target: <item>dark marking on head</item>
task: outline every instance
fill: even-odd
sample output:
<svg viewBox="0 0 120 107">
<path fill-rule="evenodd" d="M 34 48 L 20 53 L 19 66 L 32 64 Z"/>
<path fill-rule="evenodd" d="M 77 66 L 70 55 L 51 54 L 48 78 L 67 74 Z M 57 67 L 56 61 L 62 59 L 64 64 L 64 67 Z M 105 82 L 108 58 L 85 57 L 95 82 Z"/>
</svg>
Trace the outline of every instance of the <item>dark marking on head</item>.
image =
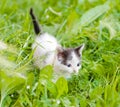
<svg viewBox="0 0 120 107">
<path fill-rule="evenodd" d="M 62 64 L 67 65 L 67 60 L 72 60 L 72 56 L 71 53 L 75 50 L 71 48 L 67 48 L 69 49 L 63 49 L 63 50 L 58 52 L 57 56 L 59 61 L 61 61 Z"/>
</svg>

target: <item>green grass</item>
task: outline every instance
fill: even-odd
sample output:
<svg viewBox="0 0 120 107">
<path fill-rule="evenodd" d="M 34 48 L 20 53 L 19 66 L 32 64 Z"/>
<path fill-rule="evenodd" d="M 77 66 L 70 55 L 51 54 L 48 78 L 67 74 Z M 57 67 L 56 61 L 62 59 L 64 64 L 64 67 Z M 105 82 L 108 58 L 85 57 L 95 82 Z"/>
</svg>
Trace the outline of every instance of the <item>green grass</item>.
<svg viewBox="0 0 120 107">
<path fill-rule="evenodd" d="M 120 1 L 118 0 L 58 0 L 60 1 L 52 0 L 11 0 L 0 0 L 0 40 L 5 42 L 8 46 L 8 50 L 0 51 L 0 84 L 1 94 L 0 93 L 1 104 L 0 102 L 1 107 L 120 107 L 120 5 L 119 7 Z M 33 66 L 32 60 L 32 56 L 31 45 L 34 40 L 35 35 L 33 29 L 31 19 L 29 13 L 29 9 L 33 7 L 34 11 L 37 16 L 40 23 L 43 31 L 46 31 L 56 36 L 64 47 L 73 47 L 78 46 L 83 43 L 85 43 L 85 48 L 83 54 L 83 59 L 82 68 L 77 76 L 72 76 L 72 79 L 67 80 L 62 77 L 55 83 L 51 82 L 51 78 L 53 70 L 51 66 L 47 66 L 40 71 Z"/>
</svg>

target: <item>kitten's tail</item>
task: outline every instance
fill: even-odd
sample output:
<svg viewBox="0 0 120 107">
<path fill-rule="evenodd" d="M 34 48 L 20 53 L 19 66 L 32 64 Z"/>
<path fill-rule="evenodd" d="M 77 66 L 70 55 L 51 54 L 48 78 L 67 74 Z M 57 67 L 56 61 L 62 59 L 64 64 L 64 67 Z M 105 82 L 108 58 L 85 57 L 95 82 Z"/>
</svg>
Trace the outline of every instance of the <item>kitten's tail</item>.
<svg viewBox="0 0 120 107">
<path fill-rule="evenodd" d="M 30 13 L 33 23 L 34 26 L 34 30 L 37 35 L 41 33 L 41 30 L 35 16 L 33 12 L 33 10 L 34 9 L 30 8 Z"/>
</svg>

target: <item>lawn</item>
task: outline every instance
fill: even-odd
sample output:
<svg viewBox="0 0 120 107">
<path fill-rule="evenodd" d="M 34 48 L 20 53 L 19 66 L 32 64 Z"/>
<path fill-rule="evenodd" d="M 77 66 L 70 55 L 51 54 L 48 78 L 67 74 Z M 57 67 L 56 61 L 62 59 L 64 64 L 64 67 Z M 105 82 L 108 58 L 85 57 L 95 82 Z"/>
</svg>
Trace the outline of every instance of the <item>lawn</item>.
<svg viewBox="0 0 120 107">
<path fill-rule="evenodd" d="M 4 41 L 7 45 L 8 49 L 0 51 L 0 88 L 1 92 L 0 97 L 1 101 L 0 103 L 0 107 L 120 107 L 120 0 L 35 0 L 0 0 L 0 41 Z M 35 35 L 29 11 L 31 7 L 32 7 L 36 15 L 41 26 L 43 32 L 47 32 L 55 36 L 59 41 L 63 47 L 74 47 L 78 46 L 83 43 L 85 44 L 85 48 L 83 52 L 82 61 L 82 68 L 77 76 L 73 75 L 70 79 L 67 80 L 63 77 L 61 77 L 54 83 L 51 81 L 53 70 L 52 66 L 47 66 L 41 70 L 34 68 L 32 54 L 33 56 L 33 51 L 31 50 L 31 46 L 34 40 Z"/>
</svg>

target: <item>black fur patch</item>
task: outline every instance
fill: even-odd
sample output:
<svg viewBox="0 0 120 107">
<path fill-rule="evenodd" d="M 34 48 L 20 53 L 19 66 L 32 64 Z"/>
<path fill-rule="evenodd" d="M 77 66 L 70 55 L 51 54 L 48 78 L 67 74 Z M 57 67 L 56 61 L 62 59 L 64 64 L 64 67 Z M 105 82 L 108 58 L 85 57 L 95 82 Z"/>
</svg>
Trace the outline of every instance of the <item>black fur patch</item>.
<svg viewBox="0 0 120 107">
<path fill-rule="evenodd" d="M 34 28 L 34 30 L 37 35 L 41 33 L 41 30 L 35 16 L 33 12 L 33 11 L 32 7 L 30 10 L 30 14 L 33 22 Z"/>
<path fill-rule="evenodd" d="M 67 60 L 72 60 L 73 56 L 72 58 L 72 52 L 75 50 L 72 48 L 67 48 L 69 49 L 64 49 L 63 51 L 58 53 L 58 58 L 61 57 L 62 58 L 61 63 L 65 65 L 67 65 Z"/>
</svg>

